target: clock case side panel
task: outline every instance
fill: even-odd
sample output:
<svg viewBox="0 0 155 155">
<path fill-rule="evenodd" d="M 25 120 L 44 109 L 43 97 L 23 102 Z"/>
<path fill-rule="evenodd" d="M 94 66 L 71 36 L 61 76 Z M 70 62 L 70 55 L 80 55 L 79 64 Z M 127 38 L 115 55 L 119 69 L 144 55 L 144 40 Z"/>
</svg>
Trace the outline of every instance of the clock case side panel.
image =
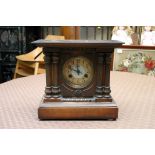
<svg viewBox="0 0 155 155">
<path fill-rule="evenodd" d="M 96 56 L 95 52 L 93 52 L 91 51 L 96 49 L 86 49 L 76 48 L 74 49 L 61 49 L 62 52 L 61 53 L 59 57 L 60 57 L 59 70 L 59 80 L 61 92 L 62 97 L 66 98 L 71 97 L 94 97 L 96 86 Z M 94 71 L 93 79 L 92 80 L 89 85 L 83 88 L 74 88 L 68 85 L 65 81 L 63 77 L 62 71 L 63 69 L 63 64 L 69 59 L 73 57 L 78 57 L 80 56 L 85 57 L 91 61 L 93 65 Z"/>
</svg>

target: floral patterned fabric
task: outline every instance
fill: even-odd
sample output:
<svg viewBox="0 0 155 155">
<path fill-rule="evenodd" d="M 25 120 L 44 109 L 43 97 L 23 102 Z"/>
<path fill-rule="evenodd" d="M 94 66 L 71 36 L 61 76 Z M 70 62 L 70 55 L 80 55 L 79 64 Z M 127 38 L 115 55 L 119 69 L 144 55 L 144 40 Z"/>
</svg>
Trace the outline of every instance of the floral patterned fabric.
<svg viewBox="0 0 155 155">
<path fill-rule="evenodd" d="M 146 55 L 146 54 L 138 52 L 138 53 L 129 54 L 123 61 L 121 61 L 120 65 L 119 63 L 118 71 L 132 72 L 136 73 L 149 75 L 151 76 L 155 76 L 155 60 L 149 56 Z"/>
</svg>

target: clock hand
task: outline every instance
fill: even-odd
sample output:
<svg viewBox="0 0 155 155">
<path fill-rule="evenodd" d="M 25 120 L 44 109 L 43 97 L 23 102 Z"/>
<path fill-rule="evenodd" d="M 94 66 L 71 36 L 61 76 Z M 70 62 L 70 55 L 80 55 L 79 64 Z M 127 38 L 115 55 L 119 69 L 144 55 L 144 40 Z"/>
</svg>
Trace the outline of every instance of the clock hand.
<svg viewBox="0 0 155 155">
<path fill-rule="evenodd" d="M 78 73 L 78 70 L 72 69 L 74 71 L 77 73 Z"/>
<path fill-rule="evenodd" d="M 79 68 L 79 65 L 77 63 L 77 73 L 78 75 L 83 73 L 81 71 Z"/>
<path fill-rule="evenodd" d="M 79 75 L 80 74 L 79 65 L 77 64 L 76 68 L 77 66 L 77 74 Z"/>
<path fill-rule="evenodd" d="M 72 71 L 75 71 L 77 73 L 78 72 L 76 68 L 76 71 L 73 67 L 69 66 L 68 68 Z"/>
<path fill-rule="evenodd" d="M 79 75 L 79 70 L 76 68 L 77 69 L 71 68 L 70 67 L 71 71 L 77 72 L 75 73 Z"/>
<path fill-rule="evenodd" d="M 77 71 L 78 75 L 82 74 L 82 72 L 78 69 Z"/>
<path fill-rule="evenodd" d="M 79 75 L 82 74 L 81 70 L 79 69 L 79 65 L 77 63 L 76 68 L 76 70 L 73 66 L 73 69 L 70 65 L 69 68 L 70 70 L 75 72 Z"/>
</svg>

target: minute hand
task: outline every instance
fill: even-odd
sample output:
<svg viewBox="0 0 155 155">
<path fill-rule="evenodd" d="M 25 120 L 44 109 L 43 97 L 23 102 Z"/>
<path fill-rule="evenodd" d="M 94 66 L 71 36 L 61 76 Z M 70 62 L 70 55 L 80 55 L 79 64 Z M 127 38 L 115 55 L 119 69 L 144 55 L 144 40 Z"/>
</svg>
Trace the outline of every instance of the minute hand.
<svg viewBox="0 0 155 155">
<path fill-rule="evenodd" d="M 78 75 L 78 70 L 76 69 L 77 70 L 73 69 L 71 70 L 75 71 Z"/>
<path fill-rule="evenodd" d="M 67 68 L 70 68 L 68 69 L 77 73 L 78 72 L 77 69 L 75 69 L 70 66 Z"/>
</svg>

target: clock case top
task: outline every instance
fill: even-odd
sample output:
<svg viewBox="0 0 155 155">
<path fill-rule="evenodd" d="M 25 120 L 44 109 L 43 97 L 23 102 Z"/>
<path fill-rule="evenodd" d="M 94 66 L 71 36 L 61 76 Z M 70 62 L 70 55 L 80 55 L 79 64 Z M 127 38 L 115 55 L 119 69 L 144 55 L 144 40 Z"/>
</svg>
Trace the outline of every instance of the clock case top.
<svg viewBox="0 0 155 155">
<path fill-rule="evenodd" d="M 114 40 L 47 40 L 42 39 L 32 42 L 32 44 L 36 44 L 37 46 L 46 47 L 65 47 L 63 48 L 68 47 L 66 48 L 71 47 L 76 47 L 93 48 L 113 48 L 113 49 L 118 47 L 123 46 L 121 45 L 125 43 L 120 41 Z"/>
</svg>

